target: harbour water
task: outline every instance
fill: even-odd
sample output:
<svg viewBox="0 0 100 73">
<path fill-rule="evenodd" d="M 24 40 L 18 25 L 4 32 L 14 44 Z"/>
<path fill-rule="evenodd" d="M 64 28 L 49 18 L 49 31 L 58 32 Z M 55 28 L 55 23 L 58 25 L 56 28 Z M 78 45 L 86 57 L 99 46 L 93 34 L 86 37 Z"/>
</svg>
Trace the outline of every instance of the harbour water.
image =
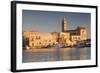
<svg viewBox="0 0 100 73">
<path fill-rule="evenodd" d="M 34 62 L 39 62 L 54 61 L 63 61 L 67 60 L 65 61 L 70 60 L 86 60 L 91 59 L 91 48 L 90 47 L 78 48 L 73 48 L 69 47 L 71 48 L 41 48 L 41 50 L 37 49 L 39 50 L 23 50 L 22 57 L 22 61 L 23 63 Z"/>
</svg>

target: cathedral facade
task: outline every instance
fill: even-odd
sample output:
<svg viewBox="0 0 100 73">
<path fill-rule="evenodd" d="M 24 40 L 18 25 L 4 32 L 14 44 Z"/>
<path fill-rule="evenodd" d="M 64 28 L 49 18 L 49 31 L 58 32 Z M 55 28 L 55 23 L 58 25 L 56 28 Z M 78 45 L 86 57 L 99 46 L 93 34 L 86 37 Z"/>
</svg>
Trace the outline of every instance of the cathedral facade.
<svg viewBox="0 0 100 73">
<path fill-rule="evenodd" d="M 28 42 L 27 40 L 28 44 L 25 44 L 29 46 L 29 48 L 38 48 L 47 47 L 48 45 L 52 45 L 51 46 L 59 43 L 63 45 L 69 46 L 73 46 L 74 45 L 78 43 L 76 42 L 82 41 L 87 39 L 87 32 L 85 28 L 86 27 L 76 26 L 78 27 L 73 30 L 69 30 L 67 29 L 68 27 L 68 22 L 67 22 L 65 17 L 63 17 L 62 20 L 61 24 L 62 26 L 62 31 L 60 32 L 49 32 L 51 33 L 43 32 L 32 32 L 28 31 L 30 32 L 27 31 L 22 33 L 23 37 L 26 38 L 27 38 Z"/>
</svg>

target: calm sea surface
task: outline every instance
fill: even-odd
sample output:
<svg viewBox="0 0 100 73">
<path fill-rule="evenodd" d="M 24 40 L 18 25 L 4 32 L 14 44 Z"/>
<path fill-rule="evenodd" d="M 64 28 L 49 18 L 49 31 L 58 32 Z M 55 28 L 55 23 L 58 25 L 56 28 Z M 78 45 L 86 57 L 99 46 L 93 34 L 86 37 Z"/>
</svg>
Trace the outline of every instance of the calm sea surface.
<svg viewBox="0 0 100 73">
<path fill-rule="evenodd" d="M 56 61 L 71 60 L 84 60 L 91 59 L 91 51 L 90 47 L 86 47 L 84 48 L 61 48 L 57 49 L 59 48 L 53 48 L 56 50 L 52 51 L 36 51 L 30 50 L 32 51 L 28 50 L 23 50 L 22 60 L 24 63 L 27 62 L 25 63 L 30 62 L 42 62 L 46 61 L 44 62 L 49 61 Z M 54 49 L 52 48 L 47 48 L 50 49 Z"/>
</svg>

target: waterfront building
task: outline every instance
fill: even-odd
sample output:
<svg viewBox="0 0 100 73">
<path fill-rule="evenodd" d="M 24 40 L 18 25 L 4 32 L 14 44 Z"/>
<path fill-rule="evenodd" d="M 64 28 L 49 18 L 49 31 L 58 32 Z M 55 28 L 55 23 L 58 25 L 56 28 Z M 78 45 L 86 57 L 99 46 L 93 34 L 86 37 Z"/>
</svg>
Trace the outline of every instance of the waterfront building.
<svg viewBox="0 0 100 73">
<path fill-rule="evenodd" d="M 62 31 L 60 32 L 43 32 L 29 31 L 25 31 L 22 33 L 23 37 L 28 39 L 28 44 L 25 45 L 27 45 L 31 48 L 39 48 L 46 47 L 51 45 L 55 45 L 55 44 L 59 43 L 65 46 L 72 46 L 76 44 L 78 43 L 76 42 L 82 41 L 87 39 L 87 32 L 85 28 L 86 27 L 80 26 L 76 26 L 78 27 L 73 30 L 68 30 L 68 22 L 64 16 L 62 19 L 62 24 L 61 22 L 62 27 Z"/>
</svg>

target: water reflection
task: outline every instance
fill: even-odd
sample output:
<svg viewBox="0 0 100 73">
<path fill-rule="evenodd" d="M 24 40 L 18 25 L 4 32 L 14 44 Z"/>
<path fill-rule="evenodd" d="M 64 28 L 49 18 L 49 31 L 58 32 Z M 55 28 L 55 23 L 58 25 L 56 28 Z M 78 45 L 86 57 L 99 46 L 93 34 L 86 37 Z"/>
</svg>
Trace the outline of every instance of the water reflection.
<svg viewBox="0 0 100 73">
<path fill-rule="evenodd" d="M 90 47 L 87 47 L 83 48 L 56 48 L 52 51 L 34 51 L 30 50 L 32 51 L 27 50 L 23 50 L 23 57 L 22 61 L 25 62 L 36 62 L 51 61 L 56 61 L 71 60 L 83 60 L 90 59 L 91 55 L 91 51 Z M 50 49 L 52 49 L 51 47 Z"/>
</svg>

